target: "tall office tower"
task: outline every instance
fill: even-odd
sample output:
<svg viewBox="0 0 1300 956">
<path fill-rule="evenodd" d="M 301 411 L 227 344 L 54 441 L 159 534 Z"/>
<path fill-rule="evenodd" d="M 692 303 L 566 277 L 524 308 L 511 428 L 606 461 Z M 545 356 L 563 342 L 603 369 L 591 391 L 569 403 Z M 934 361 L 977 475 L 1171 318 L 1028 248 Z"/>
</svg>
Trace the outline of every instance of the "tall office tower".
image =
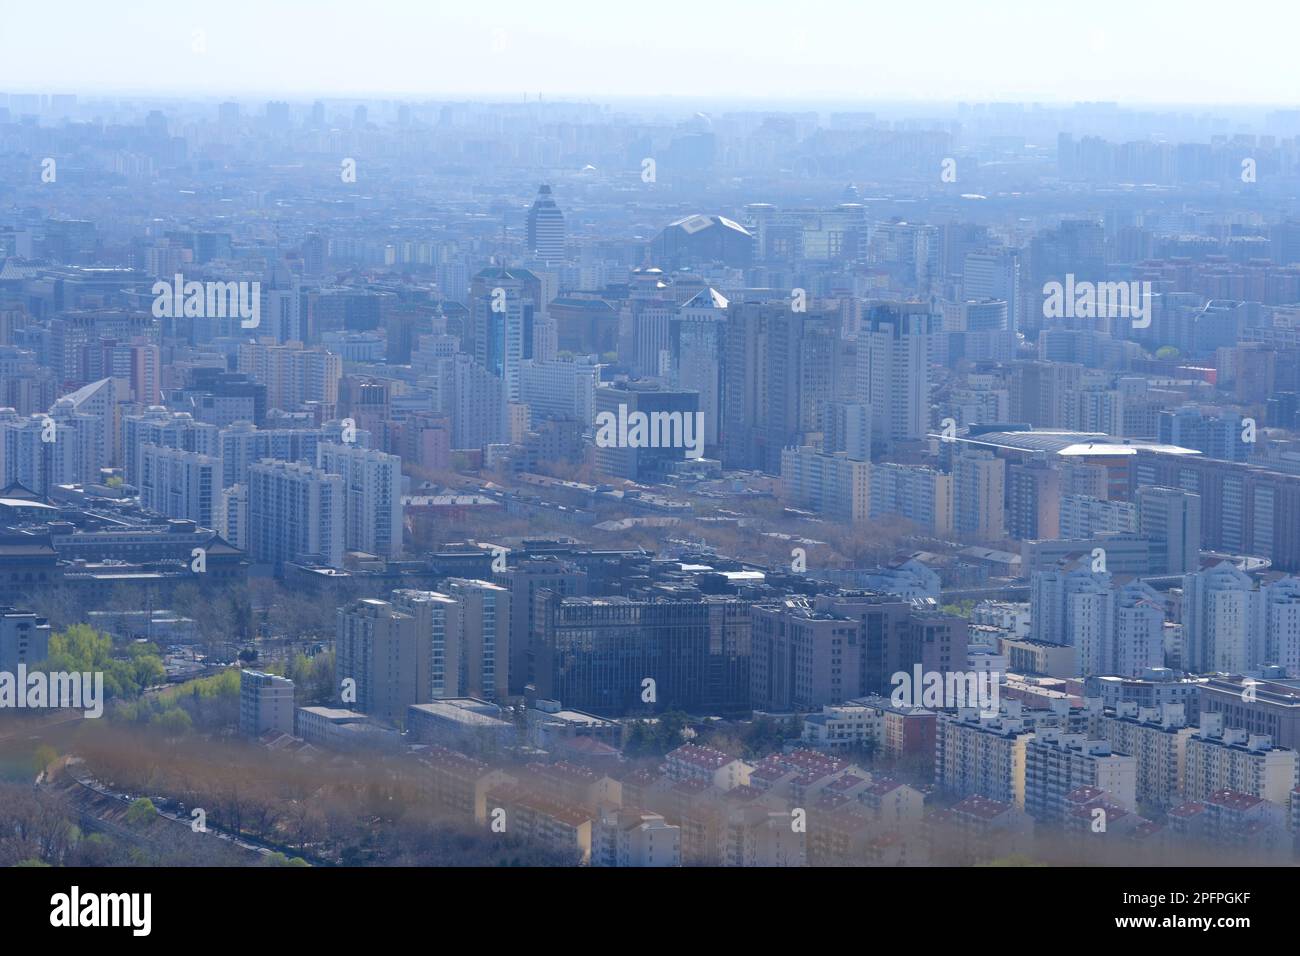
<svg viewBox="0 0 1300 956">
<path fill-rule="evenodd" d="M 390 559 L 400 557 L 402 550 L 403 522 L 401 459 L 394 455 L 349 444 L 326 443 L 318 445 L 318 466 L 325 474 L 342 476 L 345 499 L 344 520 L 344 540 L 347 548 Z"/>
<path fill-rule="evenodd" d="M 587 590 L 587 573 L 574 564 L 549 556 L 544 558 L 527 559 L 508 565 L 505 570 L 494 572 L 492 581 L 510 592 L 510 620 L 508 689 L 513 694 L 523 693 L 525 687 L 536 680 L 535 667 L 538 650 L 536 643 L 540 638 L 537 597 L 542 590 L 554 592 L 562 597 L 583 595 Z"/>
<path fill-rule="evenodd" d="M 519 401 L 519 365 L 523 360 L 532 358 L 534 316 L 541 312 L 541 283 L 537 276 L 528 270 L 493 268 L 483 270 L 474 277 L 471 292 L 471 311 L 468 341 L 462 341 L 462 349 L 485 369 L 502 381 L 505 401 Z"/>
<path fill-rule="evenodd" d="M 781 456 L 781 499 L 796 508 L 805 508 L 839 521 L 857 524 L 866 522 L 870 516 L 870 462 L 848 458 L 846 453 L 823 454 L 813 447 L 785 448 Z"/>
<path fill-rule="evenodd" d="M 286 562 L 313 561 L 339 569 L 343 564 L 345 492 L 343 479 L 306 464 L 265 460 L 249 467 L 249 552 L 254 561 L 272 565 L 278 573 Z"/>
<path fill-rule="evenodd" d="M 337 609 L 335 684 L 344 694 L 352 686 L 355 690 L 355 702 L 344 700 L 363 713 L 395 722 L 404 720 L 409 705 L 429 702 L 428 683 L 431 671 L 429 661 L 432 646 L 427 634 L 418 633 L 415 618 L 386 601 L 375 599 L 360 599 Z"/>
<path fill-rule="evenodd" d="M 596 388 L 600 385 L 601 365 L 570 359 L 550 361 L 527 360 L 521 363 L 520 378 L 521 401 L 529 407 L 533 426 L 544 420 L 557 419 L 570 420 L 580 423 L 583 430 L 589 428 L 594 420 L 595 409 L 594 398 Z"/>
<path fill-rule="evenodd" d="M 675 464 L 691 457 L 702 448 L 703 434 L 698 431 L 698 393 L 655 387 L 652 383 L 619 383 L 598 387 L 595 393 L 596 418 L 618 424 L 617 435 L 597 427 L 596 469 L 603 474 L 635 481 L 653 480 L 668 473 Z M 632 427 L 638 421 L 647 423 L 637 436 Z"/>
<path fill-rule="evenodd" d="M 564 597 L 548 590 L 539 595 L 539 624 L 541 639 L 535 664 L 537 695 L 604 716 L 678 709 L 719 714 L 750 711 L 750 669 L 751 602 L 731 596 L 704 596 L 692 600 L 632 599 L 625 597 Z M 644 695 L 653 686 L 653 701 Z"/>
<path fill-rule="evenodd" d="M 302 294 L 301 281 L 297 275 L 276 276 L 272 283 L 263 283 L 260 287 L 261 300 L 258 326 L 255 333 L 260 337 L 269 336 L 279 343 L 293 342 L 306 343 L 311 340 L 308 325 L 308 298 Z M 219 324 L 213 330 L 213 336 L 238 334 L 240 318 L 236 317 L 212 320 Z"/>
<path fill-rule="evenodd" d="M 794 312 L 790 301 L 732 303 L 728 307 L 723 378 L 724 405 L 720 440 L 726 467 L 760 469 L 770 474 L 779 474 L 781 449 L 796 442 L 801 418 L 800 346 L 807 314 Z"/>
<path fill-rule="evenodd" d="M 991 250 L 984 252 L 973 252 L 966 254 L 963 264 L 962 289 L 963 298 L 967 300 L 1003 300 L 1007 305 L 1007 329 L 1019 332 L 1021 296 L 1020 267 L 1020 256 L 1015 250 Z"/>
<path fill-rule="evenodd" d="M 501 441 L 505 433 L 506 404 L 501 379 L 466 355 L 458 353 L 452 361 L 452 420 L 453 424 L 452 447 L 459 449 L 473 449 Z"/>
<path fill-rule="evenodd" d="M 1010 387 L 1010 408 L 1012 420 L 1027 423 L 1039 428 L 1068 428 L 1075 397 L 1080 389 L 1083 366 L 1036 362 L 1018 362 L 1013 363 Z"/>
<path fill-rule="evenodd" d="M 856 382 L 855 370 L 844 375 L 844 358 L 845 344 L 840 335 L 837 316 L 827 312 L 811 315 L 805 324 L 798 355 L 800 388 L 798 428 L 800 437 L 820 432 L 822 425 L 822 409 L 829 403 L 841 398 L 852 398 Z"/>
<path fill-rule="evenodd" d="M 293 735 L 294 730 L 294 682 L 284 677 L 246 669 L 240 671 L 240 696 L 239 729 L 242 735 L 256 737 L 268 732 Z"/>
<path fill-rule="evenodd" d="M 916 288 L 927 294 L 934 285 L 942 281 L 942 243 L 938 226 L 902 222 L 876 223 L 872 228 L 868 242 L 868 261 L 886 268 L 894 280 L 909 288 Z"/>
<path fill-rule="evenodd" d="M 1162 544 L 1165 558 L 1163 574 L 1179 574 L 1199 570 L 1201 531 L 1201 496 L 1180 489 L 1149 486 L 1137 488 L 1135 496 L 1138 533 Z"/>
<path fill-rule="evenodd" d="M 1045 323 L 1043 314 L 1044 286 L 1051 281 L 1066 283 L 1066 275 L 1073 275 L 1076 281 L 1101 281 L 1105 279 L 1105 241 L 1104 228 L 1100 222 L 1081 220 L 1063 220 L 1058 229 L 1046 231 L 1030 241 L 1027 257 L 1027 270 L 1030 278 L 1024 296 L 1025 304 L 1033 303 L 1033 307 L 1026 307 L 1020 319 L 1019 330 L 1033 339 Z"/>
<path fill-rule="evenodd" d="M 535 318 L 533 329 L 532 355 L 534 361 L 545 362 L 555 362 L 558 357 L 558 324 L 555 318 L 544 311 Z"/>
<path fill-rule="evenodd" d="M 15 674 L 20 663 L 32 667 L 45 661 L 49 654 L 48 646 L 51 629 L 47 619 L 30 612 L 4 606 L 0 611 L 0 672 Z"/>
<path fill-rule="evenodd" d="M 922 303 L 881 303 L 871 307 L 858 340 L 858 398 L 871 405 L 873 413 L 873 440 L 878 449 L 887 449 L 900 442 L 923 440 L 929 429 L 930 415 L 930 388 L 928 362 L 928 340 L 935 323 L 928 304 Z"/>
<path fill-rule="evenodd" d="M 627 329 L 626 346 L 620 346 L 619 354 L 630 357 L 632 367 L 636 374 L 643 377 L 667 377 L 671 369 L 671 328 L 678 315 L 678 305 L 667 296 L 653 299 L 633 299 L 626 303 L 620 316 L 620 324 Z"/>
<path fill-rule="evenodd" d="M 698 293 L 681 306 L 672 337 L 673 371 L 672 384 L 676 387 L 697 391 L 700 397 L 699 409 L 704 415 L 706 448 L 716 449 L 721 431 L 723 371 L 725 357 L 728 301 L 717 289 L 707 288 Z"/>
<path fill-rule="evenodd" d="M 1263 595 L 1255 589 L 1250 577 L 1226 561 L 1207 570 L 1186 574 L 1183 579 L 1183 603 L 1182 608 L 1187 669 L 1196 672 L 1212 672 L 1243 673 L 1262 664 L 1265 648 Z"/>
<path fill-rule="evenodd" d="M 392 606 L 413 618 L 416 645 L 414 666 L 417 671 L 417 704 L 443 698 L 458 698 L 468 696 L 460 686 L 461 672 L 462 635 L 461 606 L 456 599 L 440 592 L 398 588 L 391 593 Z"/>
<path fill-rule="evenodd" d="M 1091 740 L 1083 733 L 1065 733 L 1054 727 L 1038 732 L 1025 748 L 1025 811 L 1039 823 L 1060 824 L 1071 807 L 1065 797 L 1080 787 L 1092 787 L 1106 792 L 1109 800 L 1130 811 L 1136 810 L 1137 760 L 1131 755 L 1113 753 L 1107 740 Z"/>
<path fill-rule="evenodd" d="M 464 695 L 498 702 L 508 696 L 508 677 L 510 654 L 511 592 L 504 587 L 482 580 L 451 578 L 446 582 L 447 593 L 460 604 L 461 637 L 459 685 Z"/>
<path fill-rule="evenodd" d="M 324 237 L 313 232 L 304 238 L 301 247 L 301 252 L 303 264 L 303 274 L 307 277 L 321 277 L 324 273 L 328 250 L 328 243 Z"/>
<path fill-rule="evenodd" d="M 1199 406 L 1187 405 L 1177 409 L 1160 411 L 1157 416 L 1158 440 L 1162 443 L 1198 450 L 1207 457 L 1221 460 L 1246 461 L 1252 444 L 1243 440 L 1243 417 L 1234 413 L 1208 416 Z"/>
<path fill-rule="evenodd" d="M 237 102 L 229 101 L 218 104 L 218 122 L 220 126 L 229 128 L 238 126 L 240 119 L 240 107 Z"/>
<path fill-rule="evenodd" d="M 172 518 L 190 519 L 205 528 L 215 528 L 217 499 L 220 489 L 220 462 L 207 455 L 154 445 L 145 445 L 142 450 L 142 469 L 139 488 L 141 506 Z"/>
<path fill-rule="evenodd" d="M 209 367 L 196 367 L 189 370 L 189 383 L 172 391 L 168 396 L 169 404 L 203 422 L 224 426 L 240 421 L 250 421 L 260 426 L 265 422 L 267 407 L 265 386 L 250 379 L 246 375 Z"/>
<path fill-rule="evenodd" d="M 954 458 L 952 478 L 952 511 L 954 532 L 964 537 L 986 541 L 1000 539 L 1005 535 L 1005 496 L 1006 462 L 987 451 L 967 451 Z"/>
<path fill-rule="evenodd" d="M 1061 472 L 1043 460 L 1010 463 L 1007 469 L 1007 535 L 1018 541 L 1045 539 L 1054 539 L 1061 536 L 1062 505 Z"/>
<path fill-rule="evenodd" d="M 527 248 L 533 257 L 546 261 L 559 261 L 565 259 L 565 242 L 566 236 L 564 215 L 553 200 L 551 186 L 544 184 L 539 187 L 537 195 L 527 215 L 526 228 L 526 238 Z"/>
<path fill-rule="evenodd" d="M 865 592 L 848 592 L 834 597 L 794 598 L 756 605 L 753 610 L 750 673 L 752 707 L 769 710 L 810 709 L 863 695 L 887 693 L 894 687 L 892 676 L 900 671 L 912 676 L 915 667 L 941 674 L 966 668 L 968 623 L 962 619 L 913 607 L 910 603 Z"/>
</svg>

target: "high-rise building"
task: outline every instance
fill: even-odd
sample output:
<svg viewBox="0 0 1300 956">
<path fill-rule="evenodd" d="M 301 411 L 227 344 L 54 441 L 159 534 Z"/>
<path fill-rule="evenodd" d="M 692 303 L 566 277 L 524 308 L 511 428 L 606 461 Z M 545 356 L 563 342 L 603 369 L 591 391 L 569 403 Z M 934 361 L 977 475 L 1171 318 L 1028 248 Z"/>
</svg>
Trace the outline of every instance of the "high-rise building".
<svg viewBox="0 0 1300 956">
<path fill-rule="evenodd" d="M 704 414 L 705 434 L 704 440 L 707 448 L 716 448 L 722 430 L 723 400 L 723 374 L 725 362 L 728 299 L 715 289 L 707 288 L 698 293 L 681 306 L 673 330 L 671 349 L 674 356 L 672 382 L 676 387 L 696 391 L 699 395 L 699 410 Z"/>
<path fill-rule="evenodd" d="M 1000 539 L 1005 535 L 1005 487 L 1006 461 L 986 451 L 972 452 L 968 451 L 954 458 L 951 489 L 953 497 L 952 511 L 953 531 L 966 538 L 986 541 Z"/>
<path fill-rule="evenodd" d="M 122 457 L 126 483 L 138 486 L 142 464 L 143 448 L 147 445 L 173 448 L 215 457 L 224 457 L 219 443 L 217 426 L 197 420 L 187 412 L 171 412 L 161 407 L 152 407 L 141 413 L 124 415 L 122 419 Z"/>
<path fill-rule="evenodd" d="M 505 588 L 487 581 L 461 578 L 451 578 L 446 581 L 447 594 L 458 602 L 461 631 L 459 659 L 460 675 L 459 684 L 465 695 L 489 701 L 502 701 L 508 694 L 508 676 L 510 656 L 511 612 L 511 592 Z"/>
<path fill-rule="evenodd" d="M 1075 672 L 1081 675 L 1107 674 L 1136 678 L 1148 668 L 1164 666 L 1164 607 L 1161 597 L 1147 585 L 1135 581 L 1116 586 L 1109 573 L 1084 570 L 1038 572 L 1031 577 L 1031 615 L 1034 639 L 1051 644 L 1075 647 Z"/>
<path fill-rule="evenodd" d="M 970 252 L 965 256 L 963 265 L 962 288 L 963 297 L 968 300 L 1003 300 L 1007 305 L 1007 328 L 1016 332 L 1020 329 L 1019 312 L 1021 301 L 1019 253 L 1011 250 L 996 250 L 985 252 Z"/>
<path fill-rule="evenodd" d="M 781 449 L 796 443 L 801 421 L 802 387 L 800 353 L 807 313 L 795 312 L 790 301 L 739 302 L 734 299 L 729 303 L 726 322 L 722 393 L 723 397 L 721 442 L 724 465 L 737 468 L 756 468 L 771 474 L 779 474 Z"/>
<path fill-rule="evenodd" d="M 1007 701 L 1003 712 L 996 717 L 981 715 L 977 708 L 961 708 L 954 714 L 939 714 L 935 732 L 935 784 L 938 789 L 959 798 L 977 795 L 1025 809 L 1025 778 L 1027 746 L 1035 737 L 1032 727 L 1021 715 L 1019 702 Z"/>
<path fill-rule="evenodd" d="M 1175 488 L 1144 486 L 1136 490 L 1135 498 L 1138 533 L 1162 544 L 1165 557 L 1163 574 L 1178 574 L 1195 571 L 1199 568 L 1201 533 L 1201 500 L 1198 495 Z"/>
<path fill-rule="evenodd" d="M 466 696 L 460 686 L 462 641 L 461 606 L 457 600 L 443 593 L 410 589 L 399 589 L 392 592 L 392 605 L 414 620 L 415 637 L 414 666 L 417 671 L 416 703 L 445 698 L 458 698 Z"/>
<path fill-rule="evenodd" d="M 596 431 L 595 465 L 598 471 L 606 475 L 637 481 L 652 480 L 668 473 L 674 464 L 702 454 L 704 437 L 699 427 L 698 394 L 690 391 L 669 389 L 642 382 L 620 383 L 598 387 L 595 392 L 596 420 L 593 424 Z M 611 424 L 599 428 L 603 421 Z"/>
<path fill-rule="evenodd" d="M 146 444 L 142 449 L 142 468 L 139 487 L 141 506 L 168 517 L 189 519 L 206 528 L 213 528 L 216 514 L 217 497 L 220 490 L 220 462 L 208 455 Z"/>
<path fill-rule="evenodd" d="M 493 582 L 510 591 L 510 620 L 508 688 L 511 694 L 522 694 L 527 685 L 536 681 L 537 642 L 540 638 L 538 610 L 538 596 L 544 589 L 564 597 L 585 594 L 587 578 L 585 571 L 573 564 L 553 557 L 527 559 L 510 564 L 503 570 L 493 572 Z"/>
<path fill-rule="evenodd" d="M 527 215 L 526 228 L 526 239 L 527 247 L 532 256 L 545 261 L 557 261 L 565 259 L 565 222 L 563 214 L 555 203 L 550 185 L 544 184 L 539 187 L 537 195 Z"/>
<path fill-rule="evenodd" d="M 924 303 L 880 303 L 871 307 L 858 337 L 858 399 L 871 405 L 873 413 L 873 438 L 878 448 L 888 448 L 899 442 L 922 440 L 928 432 L 930 420 L 930 384 L 928 362 L 929 337 L 936 325 L 930 306 Z"/>
<path fill-rule="evenodd" d="M 281 569 L 286 562 L 311 561 L 337 568 L 343 564 L 345 491 L 342 478 L 305 464 L 266 460 L 249 467 L 249 553 L 254 560 Z"/>
<path fill-rule="evenodd" d="M 484 270 L 474 277 L 471 298 L 471 340 L 462 343 L 465 351 L 472 355 L 475 361 L 501 382 L 503 401 L 520 402 L 519 372 L 522 361 L 533 357 L 534 317 L 541 312 L 541 285 L 537 276 L 527 270 L 492 268 Z"/>
<path fill-rule="evenodd" d="M 429 684 L 432 671 L 429 660 L 433 647 L 429 633 L 418 633 L 416 618 L 386 601 L 375 599 L 360 599 L 337 609 L 335 677 L 344 703 L 365 714 L 396 722 L 406 717 L 409 705 L 432 701 Z"/>
<path fill-rule="evenodd" d="M 1032 540 L 1048 538 L 1069 537 L 1061 530 L 1063 504 L 1061 492 L 1061 473 L 1044 460 L 1025 462 L 1012 462 L 1008 464 L 1006 476 L 1007 488 L 1006 534 L 1016 540 Z"/>
<path fill-rule="evenodd" d="M 1262 665 L 1265 647 L 1263 595 L 1255 588 L 1252 578 L 1225 560 L 1213 568 L 1186 574 L 1183 579 L 1183 600 L 1182 607 L 1187 669 L 1198 672 L 1242 673 Z"/>
<path fill-rule="evenodd" d="M 729 597 L 706 597 L 694 600 L 635 600 L 625 597 L 565 597 L 543 591 L 539 611 L 540 645 L 535 666 L 538 695 L 604 716 L 677 709 L 713 713 L 748 712 L 750 704 L 750 601 Z"/>
<path fill-rule="evenodd" d="M 1243 463 L 1217 460 L 1198 455 L 1162 454 L 1157 451 L 1140 450 L 1133 456 L 1130 471 L 1130 490 L 1146 485 L 1183 489 L 1201 497 L 1201 548 L 1233 554 L 1250 554 L 1270 558 L 1275 569 L 1300 572 L 1300 476 Z"/>
<path fill-rule="evenodd" d="M 327 474 L 342 477 L 345 503 L 343 525 L 346 548 L 390 559 L 399 557 L 402 552 L 403 520 L 401 460 L 397 456 L 351 444 L 324 442 L 318 446 L 318 467 Z"/>
</svg>

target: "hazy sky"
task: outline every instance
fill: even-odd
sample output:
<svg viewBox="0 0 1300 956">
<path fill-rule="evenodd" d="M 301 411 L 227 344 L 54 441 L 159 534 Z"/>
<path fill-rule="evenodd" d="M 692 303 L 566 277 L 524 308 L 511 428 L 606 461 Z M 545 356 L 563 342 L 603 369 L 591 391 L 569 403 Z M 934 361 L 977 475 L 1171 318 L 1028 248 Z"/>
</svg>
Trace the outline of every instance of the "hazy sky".
<svg viewBox="0 0 1300 956">
<path fill-rule="evenodd" d="M 279 96 L 399 94 L 424 96 L 489 94 L 502 97 L 710 96 L 718 98 L 876 100 L 1102 99 L 1146 103 L 1284 103 L 1300 101 L 1300 73 L 1294 68 L 1300 12 L 1295 0 L 1232 3 L 1186 0 L 754 0 L 267 0 L 177 3 L 172 0 L 75 0 L 53 5 L 9 0 L 0 21 L 0 91 L 273 94 Z"/>
</svg>

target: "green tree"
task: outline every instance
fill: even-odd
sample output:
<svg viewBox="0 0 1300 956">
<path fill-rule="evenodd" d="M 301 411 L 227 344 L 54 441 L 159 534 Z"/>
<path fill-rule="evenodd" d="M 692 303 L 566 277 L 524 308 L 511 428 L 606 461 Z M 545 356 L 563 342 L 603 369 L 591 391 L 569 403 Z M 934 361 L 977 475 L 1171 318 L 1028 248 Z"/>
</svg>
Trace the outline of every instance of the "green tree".
<svg viewBox="0 0 1300 956">
<path fill-rule="evenodd" d="M 157 817 L 158 811 L 150 799 L 146 797 L 141 797 L 133 801 L 128 808 L 125 817 L 127 823 L 134 827 L 142 827 L 147 825 Z"/>
</svg>

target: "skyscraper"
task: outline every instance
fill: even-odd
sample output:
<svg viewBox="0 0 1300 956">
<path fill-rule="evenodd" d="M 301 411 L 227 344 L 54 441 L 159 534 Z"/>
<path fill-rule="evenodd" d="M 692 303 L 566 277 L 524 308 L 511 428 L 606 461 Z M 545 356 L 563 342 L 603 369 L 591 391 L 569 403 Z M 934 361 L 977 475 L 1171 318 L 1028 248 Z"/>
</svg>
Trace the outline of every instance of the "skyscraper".
<svg viewBox="0 0 1300 956">
<path fill-rule="evenodd" d="M 278 570 L 287 562 L 302 560 L 318 561 L 329 567 L 341 567 L 344 547 L 344 485 L 341 476 L 332 475 L 306 464 L 265 460 L 249 467 L 249 551 L 254 560 L 272 565 Z"/>
<path fill-rule="evenodd" d="M 376 449 L 327 442 L 318 445 L 318 466 L 325 473 L 342 477 L 345 500 L 344 519 L 344 536 L 346 547 L 389 559 L 399 557 L 402 551 L 403 521 L 401 459 Z"/>
<path fill-rule="evenodd" d="M 550 185 L 544 184 L 539 187 L 537 195 L 528 213 L 526 241 L 528 250 L 537 258 L 548 261 L 562 260 L 565 256 L 565 222 L 563 214 L 555 203 Z"/>
<path fill-rule="evenodd" d="M 930 387 L 928 368 L 928 339 L 934 323 L 930 308 L 926 303 L 880 303 L 871 308 L 858 341 L 858 399 L 871 405 L 873 413 L 873 439 L 879 448 L 887 448 L 899 442 L 922 440 L 929 429 Z"/>
</svg>

